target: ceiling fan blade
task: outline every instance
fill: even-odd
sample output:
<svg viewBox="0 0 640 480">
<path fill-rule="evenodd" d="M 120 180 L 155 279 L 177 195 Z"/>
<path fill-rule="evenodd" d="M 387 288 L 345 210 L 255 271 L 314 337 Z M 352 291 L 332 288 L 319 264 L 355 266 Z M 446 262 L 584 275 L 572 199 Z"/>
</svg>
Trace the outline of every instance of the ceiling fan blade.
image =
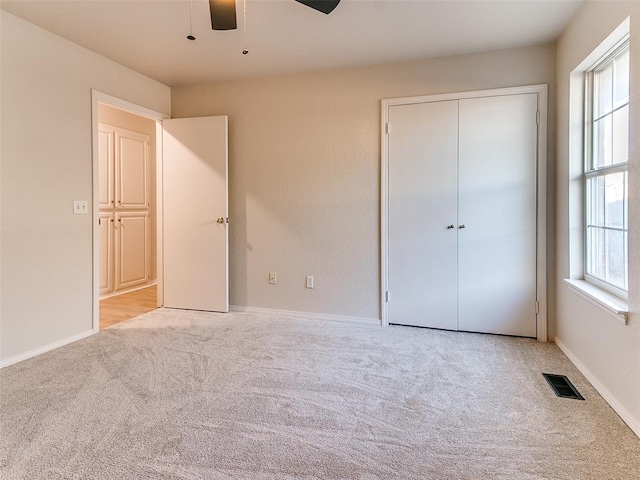
<svg viewBox="0 0 640 480">
<path fill-rule="evenodd" d="M 337 6 L 340 2 L 340 0 L 296 0 L 297 2 L 305 5 L 323 13 L 328 14 L 332 12 Z"/>
<path fill-rule="evenodd" d="M 232 30 L 237 28 L 235 0 L 209 0 L 212 30 Z"/>
</svg>

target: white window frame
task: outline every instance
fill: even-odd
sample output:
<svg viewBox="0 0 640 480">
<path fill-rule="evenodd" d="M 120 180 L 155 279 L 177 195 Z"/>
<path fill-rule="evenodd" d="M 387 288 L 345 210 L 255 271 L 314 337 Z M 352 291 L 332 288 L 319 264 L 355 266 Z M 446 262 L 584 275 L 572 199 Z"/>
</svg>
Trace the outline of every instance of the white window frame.
<svg viewBox="0 0 640 480">
<path fill-rule="evenodd" d="M 588 272 L 590 252 L 588 248 L 589 234 L 589 223 L 588 210 L 590 203 L 588 183 L 591 178 L 622 172 L 626 172 L 628 177 L 628 161 L 602 167 L 594 167 L 593 136 L 594 126 L 597 120 L 594 116 L 594 104 L 596 100 L 596 95 L 594 85 L 597 72 L 601 71 L 614 61 L 617 56 L 629 49 L 629 37 L 628 35 L 597 61 L 595 65 L 585 73 L 585 117 L 584 142 L 584 165 L 582 182 L 583 188 L 583 214 L 584 224 L 583 236 L 584 242 L 583 251 L 584 255 L 583 262 L 584 279 L 598 288 L 623 299 L 628 300 L 628 291 Z M 628 191 L 627 195 L 627 201 L 625 214 L 627 218 L 626 226 L 621 229 L 614 229 L 628 233 Z M 628 100 L 624 105 L 616 106 L 612 104 L 611 111 L 604 115 L 610 114 L 630 104 Z M 628 273 L 628 241 L 623 259 Z M 605 226 L 599 227 L 608 230 L 614 228 Z"/>
<path fill-rule="evenodd" d="M 569 73 L 569 94 L 568 179 L 569 184 L 568 213 L 568 277 L 564 279 L 564 284 L 575 294 L 603 311 L 608 317 L 622 322 L 626 325 L 628 321 L 628 300 L 615 295 L 586 280 L 584 275 L 585 259 L 585 198 L 583 177 L 585 169 L 585 146 L 591 146 L 585 143 L 585 126 L 588 119 L 586 105 L 587 95 L 585 91 L 585 74 L 591 70 L 626 40 L 630 35 L 630 17 L 627 17 Z"/>
</svg>

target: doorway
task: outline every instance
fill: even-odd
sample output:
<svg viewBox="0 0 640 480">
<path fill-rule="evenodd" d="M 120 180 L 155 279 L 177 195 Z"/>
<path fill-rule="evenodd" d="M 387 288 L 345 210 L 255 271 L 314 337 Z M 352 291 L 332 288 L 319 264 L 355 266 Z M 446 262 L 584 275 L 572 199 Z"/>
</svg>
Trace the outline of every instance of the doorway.
<svg viewBox="0 0 640 480">
<path fill-rule="evenodd" d="M 155 180 L 156 174 L 155 122 L 151 120 L 99 102 L 98 107 L 98 177 L 99 231 L 100 329 L 149 311 L 149 305 L 156 306 L 157 261 L 157 236 Z"/>
<path fill-rule="evenodd" d="M 100 329 L 100 307 L 101 273 L 100 240 L 102 223 L 100 203 L 106 203 L 100 196 L 99 154 L 100 144 L 100 105 L 105 105 L 153 121 L 155 129 L 155 154 L 151 161 L 155 167 L 155 234 L 150 236 L 156 240 L 156 258 L 154 262 L 156 277 L 156 307 L 160 307 L 227 312 L 229 307 L 228 129 L 228 117 L 222 116 L 171 119 L 165 115 L 100 92 L 92 90 L 93 174 L 93 293 L 93 330 L 96 334 Z M 117 210 L 118 198 L 115 198 L 112 216 L 115 223 L 119 217 L 124 228 L 130 227 L 128 235 L 147 236 L 145 220 L 135 210 L 144 208 L 144 203 L 134 195 L 127 198 L 121 197 L 123 212 Z M 135 275 L 126 276 L 121 268 L 119 282 L 128 288 Z M 129 187 L 123 183 L 113 191 L 121 193 Z M 126 239 L 120 238 L 122 245 Z M 121 229 L 120 236 L 126 233 Z"/>
<path fill-rule="evenodd" d="M 94 216 L 93 267 L 93 328 L 94 332 L 162 306 L 162 256 L 161 215 L 162 210 L 161 179 L 162 131 L 161 120 L 167 116 L 96 91 L 92 91 L 93 165 L 93 212 Z"/>
</svg>

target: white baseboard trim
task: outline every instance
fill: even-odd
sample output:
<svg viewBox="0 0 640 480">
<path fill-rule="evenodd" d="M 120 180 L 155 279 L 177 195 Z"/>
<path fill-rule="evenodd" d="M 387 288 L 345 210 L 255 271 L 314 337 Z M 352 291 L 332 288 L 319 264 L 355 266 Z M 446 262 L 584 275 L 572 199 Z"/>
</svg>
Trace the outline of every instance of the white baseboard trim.
<svg viewBox="0 0 640 480">
<path fill-rule="evenodd" d="M 99 299 L 102 300 L 113 297 L 140 290 L 156 285 L 157 285 L 157 280 L 155 279 L 145 283 L 127 288 L 123 289 L 102 294 Z"/>
<path fill-rule="evenodd" d="M 363 317 L 356 317 L 336 315 L 294 311 L 242 306 L 230 305 L 230 312 L 249 313 L 274 315 L 325 320 L 342 322 L 355 323 L 381 326 L 381 320 L 379 319 Z"/>
<path fill-rule="evenodd" d="M 555 337 L 554 342 L 590 383 L 636 435 L 640 438 L 640 421 L 636 419 L 619 403 L 611 392 L 607 388 L 603 386 L 593 373 L 572 353 L 562 341 Z"/>
<path fill-rule="evenodd" d="M 0 361 L 0 369 L 42 354 L 55 349 L 82 339 L 94 334 L 93 329 L 80 333 L 35 349 L 26 352 L 9 358 L 5 360 Z"/>
</svg>

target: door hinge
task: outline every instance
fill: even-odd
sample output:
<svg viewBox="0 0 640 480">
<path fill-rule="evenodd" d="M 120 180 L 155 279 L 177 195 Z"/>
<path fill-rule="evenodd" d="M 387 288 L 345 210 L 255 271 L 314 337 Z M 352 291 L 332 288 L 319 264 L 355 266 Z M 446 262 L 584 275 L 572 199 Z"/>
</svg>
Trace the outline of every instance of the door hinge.
<svg viewBox="0 0 640 480">
<path fill-rule="evenodd" d="M 386 291 L 385 294 L 385 302 L 388 303 L 390 298 L 390 296 L 389 291 Z"/>
<path fill-rule="evenodd" d="M 388 134 L 389 134 L 390 131 L 390 127 L 388 121 L 385 125 L 385 133 Z"/>
<path fill-rule="evenodd" d="M 535 303 L 535 313 L 538 314 L 539 314 L 539 303 L 537 300 Z"/>
<path fill-rule="evenodd" d="M 536 114 L 536 124 L 539 125 L 540 123 L 540 111 L 537 111 Z"/>
</svg>

